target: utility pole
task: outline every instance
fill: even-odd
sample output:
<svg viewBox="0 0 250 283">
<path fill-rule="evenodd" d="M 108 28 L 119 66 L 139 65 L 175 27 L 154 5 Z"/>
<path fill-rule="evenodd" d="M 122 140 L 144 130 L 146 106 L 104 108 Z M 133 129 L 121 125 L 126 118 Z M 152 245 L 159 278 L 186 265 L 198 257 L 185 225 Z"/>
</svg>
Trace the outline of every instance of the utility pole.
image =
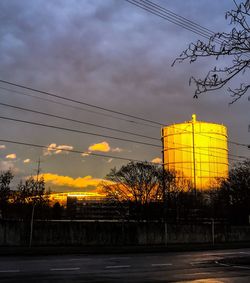
<svg viewBox="0 0 250 283">
<path fill-rule="evenodd" d="M 161 132 L 162 150 L 162 185 L 163 193 L 162 191 L 163 203 L 163 208 L 164 226 L 164 240 L 166 246 L 168 241 L 167 223 L 167 206 L 166 208 L 167 202 L 166 184 L 165 167 L 164 144 L 164 128 L 162 128 Z"/>
<path fill-rule="evenodd" d="M 37 171 L 36 178 L 37 183 L 38 182 L 41 169 L 40 167 L 41 161 L 39 156 L 38 163 Z"/>
<path fill-rule="evenodd" d="M 163 201 L 165 205 L 166 197 L 166 190 L 165 175 L 165 164 L 164 149 L 164 130 L 162 127 L 162 139 L 161 137 L 162 145 L 162 180 L 163 196 Z"/>
<path fill-rule="evenodd" d="M 29 249 L 30 247 L 31 249 L 32 244 L 33 232 L 34 216 L 35 207 L 36 203 L 36 200 L 33 196 L 32 198 L 32 211 L 31 215 L 30 230 Z M 36 186 L 38 190 L 39 187 L 39 177 L 41 170 L 40 166 L 41 160 L 40 162 L 40 158 L 39 156 L 38 163 L 36 178 Z"/>
<path fill-rule="evenodd" d="M 192 116 L 192 140 L 193 156 L 193 183 L 194 187 L 195 199 L 196 199 L 197 190 L 196 177 L 196 169 L 195 152 L 195 125 L 194 125 L 196 121 L 196 116 L 194 113 Z"/>
</svg>

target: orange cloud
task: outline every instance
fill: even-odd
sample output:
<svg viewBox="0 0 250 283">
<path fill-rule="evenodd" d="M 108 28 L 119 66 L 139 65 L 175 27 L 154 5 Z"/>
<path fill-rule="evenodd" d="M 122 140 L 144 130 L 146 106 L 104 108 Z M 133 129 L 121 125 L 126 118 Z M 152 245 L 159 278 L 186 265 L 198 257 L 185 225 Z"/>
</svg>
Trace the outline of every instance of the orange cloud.
<svg viewBox="0 0 250 283">
<path fill-rule="evenodd" d="M 111 150 L 111 149 L 108 143 L 104 141 L 103 142 L 90 145 L 88 149 L 88 150 L 93 151 L 108 152 Z"/>
<path fill-rule="evenodd" d="M 32 160 L 28 159 L 26 159 L 22 161 L 24 162 L 22 163 L 28 163 Z"/>
<path fill-rule="evenodd" d="M 16 155 L 17 154 L 13 153 L 5 156 L 7 157 L 5 158 L 10 159 L 16 159 Z"/>
<path fill-rule="evenodd" d="M 65 176 L 56 174 L 48 173 L 46 173 L 41 175 L 44 179 L 46 183 L 49 183 L 56 186 L 60 186 L 76 188 L 85 188 L 89 186 L 91 186 L 98 187 L 103 180 L 103 179 L 94 178 L 91 176 L 87 176 L 83 177 L 73 178 L 69 176 Z"/>
<path fill-rule="evenodd" d="M 48 147 L 44 152 L 45 157 L 47 155 L 48 155 L 64 153 L 68 153 L 68 151 L 73 150 L 73 146 L 67 145 L 58 145 L 55 143 L 51 143 Z"/>
<path fill-rule="evenodd" d="M 162 159 L 158 157 L 157 157 L 153 159 L 152 158 L 151 162 L 159 164 L 162 163 Z"/>
</svg>

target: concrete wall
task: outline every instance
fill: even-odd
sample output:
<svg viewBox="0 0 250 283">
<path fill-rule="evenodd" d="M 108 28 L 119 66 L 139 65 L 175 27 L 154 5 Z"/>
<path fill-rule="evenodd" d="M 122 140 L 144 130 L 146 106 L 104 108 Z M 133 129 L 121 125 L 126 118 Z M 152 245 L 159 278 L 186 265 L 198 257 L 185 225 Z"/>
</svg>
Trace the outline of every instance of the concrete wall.
<svg viewBox="0 0 250 283">
<path fill-rule="evenodd" d="M 109 222 L 55 221 L 34 221 L 32 246 L 80 246 L 103 245 L 110 246 L 133 245 L 160 245 L 166 243 L 212 243 L 214 238 L 215 243 L 231 242 L 250 241 L 250 226 L 238 226 L 214 225 L 214 232 L 211 224 L 189 225 L 179 225 L 151 222 L 147 223 L 125 222 Z M 26 246 L 29 244 L 30 229 L 30 223 L 19 221 L 6 221 L 0 220 L 0 246 Z"/>
</svg>

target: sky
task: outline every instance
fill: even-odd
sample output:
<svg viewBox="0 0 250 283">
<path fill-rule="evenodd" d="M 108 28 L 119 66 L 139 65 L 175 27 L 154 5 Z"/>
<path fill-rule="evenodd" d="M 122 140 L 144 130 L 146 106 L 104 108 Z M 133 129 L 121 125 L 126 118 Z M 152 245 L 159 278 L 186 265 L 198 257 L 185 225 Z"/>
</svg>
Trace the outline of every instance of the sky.
<svg viewBox="0 0 250 283">
<path fill-rule="evenodd" d="M 250 122 L 248 94 L 233 105 L 229 105 L 231 99 L 225 88 L 219 91 L 203 95 L 198 99 L 193 99 L 195 89 L 194 85 L 189 86 L 190 76 L 201 77 L 216 63 L 226 64 L 228 59 L 224 57 L 220 63 L 209 59 L 190 64 L 186 62 L 171 67 L 173 62 L 190 43 L 202 38 L 193 33 L 145 11 L 123 0 L 53 0 L 49 1 L 35 0 L 1 0 L 0 5 L 0 79 L 27 86 L 76 100 L 166 124 L 179 123 L 190 120 L 192 114 L 196 112 L 198 120 L 227 125 L 229 140 L 250 144 L 248 128 Z M 27 124 L 0 119 L 0 138 L 4 139 L 49 146 L 48 150 L 0 142 L 0 170 L 12 169 L 15 175 L 13 186 L 22 178 L 36 174 L 39 158 L 41 162 L 41 171 L 44 175 L 47 186 L 54 191 L 95 191 L 98 184 L 113 167 L 119 167 L 129 162 L 109 157 L 92 156 L 93 153 L 144 161 L 159 161 L 161 157 L 161 148 L 126 141 Z M 160 139 L 161 131 L 160 126 L 145 126 L 142 121 L 131 122 L 132 119 L 97 109 L 49 97 L 45 95 L 0 83 L 0 103 L 10 104 L 86 122 L 127 131 Z M 181 0 L 153 1 L 178 14 L 214 31 L 229 31 L 231 27 L 225 17 L 225 12 L 233 8 L 233 1 Z M 15 109 L 0 105 L 1 116 L 41 123 L 83 131 L 161 145 L 160 141 L 154 141 L 144 138 L 59 119 Z M 230 145 L 230 153 L 249 157 L 249 149 Z M 240 77 L 232 83 L 237 86 L 243 78 Z M 51 102 L 43 99 L 48 99 L 71 106 Z M 71 153 L 64 150 L 74 150 L 80 153 Z"/>
</svg>

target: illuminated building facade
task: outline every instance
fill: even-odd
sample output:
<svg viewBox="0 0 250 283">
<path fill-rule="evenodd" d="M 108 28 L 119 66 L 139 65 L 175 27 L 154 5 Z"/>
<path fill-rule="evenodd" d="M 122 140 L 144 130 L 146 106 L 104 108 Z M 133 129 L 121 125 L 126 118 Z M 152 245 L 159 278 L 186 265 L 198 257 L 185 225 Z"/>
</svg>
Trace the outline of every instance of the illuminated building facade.
<svg viewBox="0 0 250 283">
<path fill-rule="evenodd" d="M 104 194 L 95 193 L 89 192 L 62 192 L 60 193 L 51 193 L 49 196 L 50 204 L 53 205 L 57 202 L 61 205 L 66 207 L 67 205 L 68 199 L 75 199 L 79 201 L 85 202 L 89 202 L 104 201 L 106 197 Z"/>
<path fill-rule="evenodd" d="M 228 176 L 228 157 L 227 134 L 227 130 L 225 126 L 196 120 L 196 115 L 192 114 L 192 120 L 184 123 L 167 126 L 162 129 L 163 151 L 163 162 L 166 170 L 172 170 L 176 172 L 178 177 L 180 177 L 192 184 L 195 189 L 207 189 L 214 185 L 216 180 L 219 178 L 224 178 Z"/>
<path fill-rule="evenodd" d="M 107 201 L 106 195 L 97 193 L 85 192 L 66 192 L 62 193 L 51 193 L 49 196 L 51 206 L 57 203 L 58 203 L 66 208 L 66 214 L 63 216 L 70 219 L 100 220 L 105 219 L 119 219 L 120 215 L 117 211 L 117 204 Z"/>
</svg>

